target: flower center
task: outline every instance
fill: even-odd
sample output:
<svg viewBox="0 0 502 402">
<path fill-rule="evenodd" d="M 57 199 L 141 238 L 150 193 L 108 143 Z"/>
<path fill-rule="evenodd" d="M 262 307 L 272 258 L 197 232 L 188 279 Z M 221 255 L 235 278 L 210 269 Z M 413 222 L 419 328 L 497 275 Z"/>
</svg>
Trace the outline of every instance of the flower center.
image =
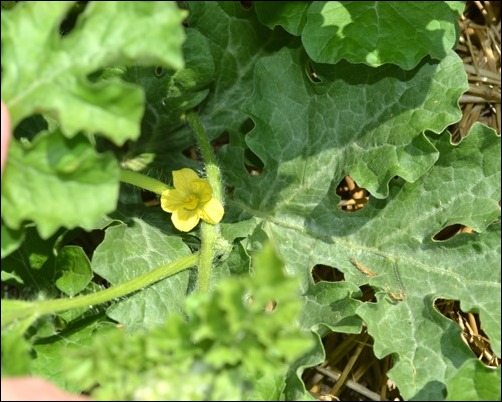
<svg viewBox="0 0 502 402">
<path fill-rule="evenodd" d="M 194 210 L 197 206 L 199 202 L 199 198 L 198 196 L 194 194 L 190 194 L 185 198 L 183 203 L 183 207 L 188 210 Z"/>
</svg>

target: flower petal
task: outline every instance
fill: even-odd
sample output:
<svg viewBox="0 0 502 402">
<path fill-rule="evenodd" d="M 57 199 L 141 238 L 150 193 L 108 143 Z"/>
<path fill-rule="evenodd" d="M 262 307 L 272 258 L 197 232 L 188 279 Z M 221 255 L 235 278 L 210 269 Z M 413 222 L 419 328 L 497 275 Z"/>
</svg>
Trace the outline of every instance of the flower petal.
<svg viewBox="0 0 502 402">
<path fill-rule="evenodd" d="M 185 197 L 176 189 L 169 189 L 162 192 L 161 197 L 161 207 L 164 211 L 172 213 L 177 209 L 182 207 L 185 201 Z"/>
<path fill-rule="evenodd" d="M 171 218 L 172 222 L 177 229 L 184 232 L 188 232 L 194 228 L 198 224 L 200 219 L 198 215 L 196 210 L 191 211 L 183 208 L 179 208 L 172 213 Z"/>
<path fill-rule="evenodd" d="M 192 193 L 191 188 L 191 184 L 194 180 L 198 180 L 200 179 L 196 172 L 191 169 L 187 168 L 182 168 L 184 169 L 174 171 L 172 172 L 173 178 L 173 183 L 175 188 L 185 197 Z"/>
<path fill-rule="evenodd" d="M 207 222 L 212 224 L 216 224 L 220 222 L 224 214 L 224 209 L 220 201 L 213 197 L 210 201 L 205 204 L 200 210 L 200 215 L 203 220 Z"/>
<path fill-rule="evenodd" d="M 205 203 L 209 201 L 212 197 L 213 191 L 212 187 L 206 179 L 199 179 L 192 181 L 190 186 L 192 194 L 196 194 L 201 203 Z"/>
</svg>

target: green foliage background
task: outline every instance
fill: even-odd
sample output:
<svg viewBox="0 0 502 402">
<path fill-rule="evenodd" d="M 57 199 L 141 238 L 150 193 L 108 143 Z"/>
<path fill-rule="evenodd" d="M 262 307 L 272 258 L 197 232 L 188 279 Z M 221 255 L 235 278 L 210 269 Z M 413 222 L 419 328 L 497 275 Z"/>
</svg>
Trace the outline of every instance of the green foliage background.
<svg viewBox="0 0 502 402">
<path fill-rule="evenodd" d="M 239 2 L 184 2 L 181 9 L 175 2 L 21 2 L 9 10 L 2 8 L 2 99 L 9 107 L 15 131 L 2 181 L 2 281 L 8 285 L 2 296 L 2 374 L 34 374 L 44 376 L 73 392 L 92 391 L 94 399 L 276 400 L 312 399 L 300 379 L 304 369 L 324 361 L 324 350 L 319 339 L 329 331 L 360 333 L 364 327 L 373 338 L 376 357 L 393 356 L 395 363 L 389 374 L 406 400 L 476 399 L 500 397 L 500 370 L 486 369 L 461 340 L 458 326 L 435 310 L 436 299 L 459 299 L 462 310 L 477 312 L 495 354 L 500 358 L 500 137 L 492 130 L 478 123 L 460 144 L 452 144 L 447 128 L 461 118 L 458 100 L 468 87 L 461 59 L 454 52 L 458 35 L 457 20 L 464 7 L 464 2 L 256 2 L 250 9 Z M 107 286 L 115 286 L 196 252 L 201 247 L 199 230 L 181 236 L 160 207 L 146 207 L 138 189 L 119 183 L 120 168 L 131 167 L 169 184 L 172 170 L 188 167 L 204 172 L 203 162 L 186 156 L 196 141 L 183 116 L 195 107 L 211 140 L 226 139 L 216 153 L 226 189 L 221 236 L 232 247 L 214 261 L 211 294 L 195 293 L 196 269 L 182 271 L 132 294 L 102 304 L 49 315 L 23 314 L 42 300 L 92 294 Z M 346 174 L 372 194 L 364 209 L 350 214 L 339 209 L 335 189 Z M 344 273 L 345 281 L 315 283 L 310 272 L 317 263 L 335 267 Z M 449 224 L 469 225 L 476 233 L 458 235 L 446 241 L 433 241 L 434 235 Z M 368 284 L 376 291 L 376 303 L 360 302 L 361 286 Z M 352 264 L 354 258 L 378 275 L 369 279 Z M 75 25 L 62 35 L 60 29 L 73 17 Z M 270 299 L 278 304 L 272 312 L 263 312 Z M 405 296 L 394 301 L 388 290 Z M 189 378 L 191 387 L 179 385 Z"/>
</svg>

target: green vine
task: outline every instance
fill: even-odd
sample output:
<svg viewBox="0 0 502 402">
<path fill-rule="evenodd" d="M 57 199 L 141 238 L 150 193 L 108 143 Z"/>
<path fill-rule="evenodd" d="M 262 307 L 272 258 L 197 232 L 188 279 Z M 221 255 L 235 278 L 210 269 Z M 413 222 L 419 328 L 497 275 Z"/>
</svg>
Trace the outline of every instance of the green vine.
<svg viewBox="0 0 502 402">
<path fill-rule="evenodd" d="M 194 132 L 204 160 L 207 174 L 207 179 L 213 189 L 213 196 L 223 204 L 223 193 L 222 188 L 221 173 L 216 161 L 214 153 L 206 132 L 203 127 L 195 111 L 189 111 L 187 114 L 187 120 Z M 202 293 L 207 293 L 210 289 L 211 272 L 215 255 L 215 246 L 220 235 L 218 226 L 202 222 L 201 225 L 201 252 L 198 276 L 198 291 Z"/>
<path fill-rule="evenodd" d="M 52 314 L 71 309 L 83 308 L 102 303 L 130 294 L 165 278 L 197 265 L 199 258 L 199 253 L 193 253 L 157 268 L 133 279 L 113 286 L 107 289 L 90 294 L 79 296 L 73 298 L 55 299 L 32 302 L 26 302 L 2 300 L 2 313 L 1 322 L 2 328 L 18 320 L 21 320 L 31 316 L 34 319 L 43 315 Z"/>
</svg>

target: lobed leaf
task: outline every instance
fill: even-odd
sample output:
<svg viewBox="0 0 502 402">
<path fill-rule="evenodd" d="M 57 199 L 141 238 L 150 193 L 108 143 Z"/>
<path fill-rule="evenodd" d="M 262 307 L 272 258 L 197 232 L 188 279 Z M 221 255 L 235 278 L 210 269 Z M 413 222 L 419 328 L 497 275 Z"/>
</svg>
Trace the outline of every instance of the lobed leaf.
<svg viewBox="0 0 502 402">
<path fill-rule="evenodd" d="M 215 75 L 208 98 L 204 103 L 200 116 L 201 122 L 211 138 L 215 138 L 225 132 L 231 133 L 238 132 L 242 124 L 246 121 L 247 117 L 240 109 L 242 102 L 251 95 L 255 63 L 262 58 L 272 54 L 290 41 L 286 34 L 279 32 L 273 32 L 259 23 L 253 10 L 246 9 L 238 2 L 187 2 L 189 14 L 187 23 L 207 38 L 215 67 Z"/>
<path fill-rule="evenodd" d="M 61 37 L 58 28 L 75 2 L 64 1 L 55 3 L 38 2 L 21 4 L 9 11 L 2 11 L 2 99 L 8 106 L 14 127 L 23 119 L 35 113 L 47 113 L 59 121 L 63 133 L 71 138 L 81 131 L 101 134 L 119 145 L 140 135 L 139 125 L 143 111 L 144 97 L 140 89 L 117 80 L 109 80 L 94 82 L 88 76 L 105 67 L 136 63 L 144 65 L 163 65 L 177 69 L 183 66 L 181 47 L 184 37 L 180 21 L 186 16 L 171 2 L 90 2 L 78 19 L 76 25 L 68 35 Z"/>
<path fill-rule="evenodd" d="M 229 175 L 237 175 L 245 184 L 236 187 L 236 197 L 264 211 L 272 211 L 279 208 L 285 202 L 288 208 L 307 214 L 316 207 L 310 200 L 323 198 L 334 181 L 337 185 L 347 173 L 360 185 L 368 189 L 373 196 L 383 199 L 388 193 L 388 181 L 398 175 L 413 183 L 435 163 L 439 153 L 422 133 L 425 129 L 438 133 L 461 117 L 456 101 L 466 87 L 461 60 L 453 53 L 439 63 L 426 61 L 410 73 L 387 65 L 376 70 L 362 65 L 355 66 L 342 62 L 335 66 L 320 65 L 316 70 L 322 82 L 312 82 L 305 71 L 300 68 L 307 61 L 301 52 L 285 49 L 257 64 L 254 95 L 244 106 L 244 110 L 252 116 L 256 126 L 246 138 L 250 150 L 260 158 L 265 168 L 260 178 L 243 174 L 242 157 L 232 153 L 227 160 Z M 301 194 L 308 189 L 309 199 L 303 200 Z M 262 190 L 248 191 L 255 186 Z"/>
<path fill-rule="evenodd" d="M 119 174 L 117 162 L 111 153 L 99 154 L 84 136 L 80 135 L 68 140 L 58 131 L 38 136 L 28 147 L 14 141 L 10 146 L 9 155 L 5 168 L 2 181 L 2 218 L 8 227 L 15 230 L 20 228 L 25 221 L 34 221 L 41 236 L 45 239 L 51 236 L 61 226 L 68 228 L 80 227 L 90 230 L 96 226 L 103 215 L 116 209 L 119 185 L 118 180 Z"/>
<path fill-rule="evenodd" d="M 226 218 L 237 221 L 253 216 L 260 219 L 263 229 L 276 245 L 289 270 L 303 278 L 303 285 L 312 300 L 321 300 L 327 310 L 331 299 L 328 294 L 321 296 L 328 286 L 313 287 L 310 271 L 316 263 L 336 267 L 345 274 L 345 280 L 358 286 L 368 283 L 377 290 L 378 304 L 361 304 L 355 312 L 367 323 L 369 332 L 374 338 L 377 358 L 394 353 L 398 362 L 389 375 L 396 383 L 404 398 L 442 398 L 446 378 L 472 354 L 461 340 L 458 328 L 434 309 L 434 300 L 441 298 L 460 300 L 463 310 L 477 310 L 496 353 L 500 353 L 500 329 L 495 325 L 500 308 L 500 277 L 497 273 L 500 257 L 500 233 L 492 224 L 501 216 L 498 204 L 500 188 L 500 137 L 479 124 L 459 146 L 452 146 L 448 134 L 425 136 L 423 131 L 439 132 L 459 118 L 457 100 L 465 87 L 461 61 L 453 54 L 440 62 L 424 61 L 410 73 L 387 66 L 377 70 L 345 63 L 317 68 L 320 83 L 312 83 L 299 67 L 303 59 L 289 49 L 257 64 L 255 91 L 245 107 L 257 126 L 246 138 L 250 148 L 263 162 L 263 171 L 257 177 L 249 175 L 244 167 L 244 151 L 230 145 L 222 156 L 229 169 L 227 180 L 235 189 L 227 201 L 230 210 Z M 335 188 L 346 173 L 371 192 L 371 200 L 363 210 L 350 214 L 338 209 Z M 444 243 L 432 239 L 443 227 L 454 223 L 470 225 L 480 234 L 458 236 Z M 353 266 L 354 258 L 378 275 L 371 279 Z M 313 316 L 310 325 L 322 326 L 328 319 Z M 339 300 L 340 287 L 332 286 L 332 300 Z M 392 294 L 403 297 L 403 301 L 394 300 Z M 355 291 L 344 296 L 348 298 L 357 295 Z"/>
<path fill-rule="evenodd" d="M 457 14 L 447 2 L 380 2 L 376 1 L 354 2 L 317 1 L 312 3 L 307 12 L 307 19 L 302 34 L 302 41 L 309 56 L 317 63 L 336 63 L 343 59 L 353 63 L 362 63 L 375 67 L 390 63 L 407 70 L 414 69 L 424 57 L 428 56 L 433 59 L 442 60 L 456 44 L 458 35 Z"/>
<path fill-rule="evenodd" d="M 293 35 L 297 36 L 301 35 L 307 19 L 307 11 L 311 3 L 312 2 L 307 1 L 283 2 L 285 1 L 268 1 L 266 2 L 255 2 L 254 5 L 257 16 L 260 22 L 272 29 L 276 26 L 282 26 L 285 30 Z"/>
</svg>

